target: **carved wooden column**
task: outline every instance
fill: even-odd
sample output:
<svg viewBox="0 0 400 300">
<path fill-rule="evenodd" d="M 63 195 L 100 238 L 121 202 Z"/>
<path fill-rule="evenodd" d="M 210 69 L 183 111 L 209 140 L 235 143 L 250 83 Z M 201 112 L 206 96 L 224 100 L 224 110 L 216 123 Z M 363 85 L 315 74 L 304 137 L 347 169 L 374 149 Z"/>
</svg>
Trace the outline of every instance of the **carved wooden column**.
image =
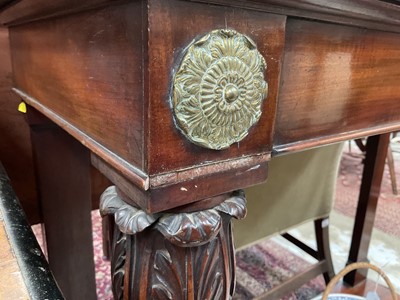
<svg viewBox="0 0 400 300">
<path fill-rule="evenodd" d="M 113 185 L 102 194 L 100 207 L 102 215 L 113 214 L 115 218 L 115 227 L 111 252 L 111 265 L 114 299 L 196 299 L 207 300 L 226 299 L 233 294 L 235 278 L 235 261 L 231 225 L 230 221 L 232 217 L 240 219 L 246 215 L 246 203 L 243 191 L 233 192 L 221 203 L 212 208 L 200 211 L 186 212 L 149 214 L 124 202 L 118 194 L 116 189 Z"/>
</svg>

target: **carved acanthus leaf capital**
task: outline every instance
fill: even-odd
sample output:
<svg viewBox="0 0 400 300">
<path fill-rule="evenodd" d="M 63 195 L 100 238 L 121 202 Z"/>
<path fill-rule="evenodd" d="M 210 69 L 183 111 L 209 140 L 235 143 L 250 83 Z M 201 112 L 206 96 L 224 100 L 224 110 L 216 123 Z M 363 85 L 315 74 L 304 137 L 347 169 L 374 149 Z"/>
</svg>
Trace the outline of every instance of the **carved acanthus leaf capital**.
<svg viewBox="0 0 400 300">
<path fill-rule="evenodd" d="M 238 190 L 234 192 L 233 192 L 230 198 L 220 204 L 214 208 L 214 209 L 229 215 L 237 219 L 242 219 L 246 216 L 247 212 L 246 205 L 246 201 L 245 194 L 243 190 Z"/>
<path fill-rule="evenodd" d="M 157 229 L 172 243 L 181 246 L 199 246 L 209 241 L 217 235 L 221 227 L 221 216 L 217 211 L 213 209 L 190 213 L 169 214 L 160 218 L 157 224 Z"/>
<path fill-rule="evenodd" d="M 152 215 L 148 214 L 142 210 L 130 205 L 126 203 L 121 199 L 117 193 L 115 186 L 110 186 L 103 193 L 100 198 L 100 212 L 102 216 L 109 214 L 114 214 L 115 222 L 119 227 L 120 231 L 126 234 L 135 234 L 142 231 L 154 223 L 157 219 Z"/>
<path fill-rule="evenodd" d="M 233 192 L 231 197 L 215 207 L 207 210 L 188 213 L 184 213 L 149 214 L 124 202 L 118 195 L 114 186 L 107 189 L 100 198 L 100 211 L 103 216 L 109 214 L 114 214 L 115 222 L 118 226 L 121 232 L 128 234 L 135 234 L 142 231 L 152 225 L 168 240 L 172 243 L 181 247 L 198 246 L 205 244 L 215 237 L 218 233 L 222 225 L 222 220 L 221 213 L 240 219 L 246 215 L 246 201 L 243 191 Z"/>
</svg>

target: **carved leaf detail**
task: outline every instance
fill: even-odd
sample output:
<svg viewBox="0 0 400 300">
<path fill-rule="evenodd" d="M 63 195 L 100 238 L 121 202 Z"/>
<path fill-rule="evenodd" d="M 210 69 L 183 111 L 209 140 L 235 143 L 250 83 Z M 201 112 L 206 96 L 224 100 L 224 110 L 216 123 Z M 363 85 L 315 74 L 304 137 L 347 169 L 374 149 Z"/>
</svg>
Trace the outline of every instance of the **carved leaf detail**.
<svg viewBox="0 0 400 300">
<path fill-rule="evenodd" d="M 126 203 L 115 212 L 115 221 L 121 231 L 127 234 L 135 234 L 142 231 L 146 228 L 153 224 L 157 220 L 152 216 L 143 211 L 127 204 Z"/>
<path fill-rule="evenodd" d="M 100 212 L 102 216 L 115 213 L 124 203 L 119 197 L 116 191 L 116 187 L 114 186 L 110 186 L 103 192 L 100 198 Z"/>
<path fill-rule="evenodd" d="M 209 210 L 190 213 L 170 214 L 161 217 L 157 223 L 157 229 L 172 243 L 182 247 L 189 247 L 201 245 L 209 241 L 217 235 L 221 226 L 221 217 L 216 210 L 211 209 Z"/>
<path fill-rule="evenodd" d="M 111 271 L 113 286 L 112 284 L 113 290 L 114 299 L 123 299 L 124 283 L 125 272 L 124 267 L 125 269 L 126 253 L 126 235 L 119 231 L 117 227 L 115 227 L 114 232 L 114 238 L 113 247 L 111 255 L 112 255 L 111 260 Z"/>
<path fill-rule="evenodd" d="M 243 190 L 240 190 L 233 192 L 231 197 L 226 200 L 222 203 L 215 207 L 215 209 L 231 216 L 237 219 L 241 219 L 245 217 L 247 213 L 246 202 L 246 200 L 245 195 Z"/>
<path fill-rule="evenodd" d="M 190 248 L 194 253 L 192 262 L 194 265 L 193 269 L 196 270 L 195 277 L 195 282 L 199 282 L 197 300 L 207 300 L 221 299 L 224 292 L 224 277 L 223 275 L 224 269 L 221 258 L 220 243 L 219 239 L 215 238 L 201 248 Z"/>
<path fill-rule="evenodd" d="M 189 213 L 165 214 L 161 218 L 159 214 L 150 215 L 141 210 L 131 206 L 120 199 L 114 187 L 106 190 L 101 199 L 101 208 L 102 214 L 114 214 L 117 226 L 115 226 L 111 252 L 111 264 L 114 299 L 124 299 L 124 280 L 125 276 L 145 286 L 139 290 L 133 286 L 125 287 L 125 291 L 135 299 L 144 297 L 148 299 L 165 300 L 205 300 L 226 299 L 233 292 L 234 282 L 234 251 L 232 243 L 230 227 L 230 216 L 238 218 L 244 217 L 246 213 L 244 191 L 233 192 L 230 198 L 213 209 Z M 139 233 L 154 224 L 144 232 Z M 125 269 L 129 274 L 125 275 Z"/>
<path fill-rule="evenodd" d="M 185 271 L 185 261 L 182 262 L 179 258 L 175 257 L 173 258 L 174 254 L 176 256 L 177 252 L 182 251 L 182 249 L 175 249 L 174 246 L 166 242 L 165 244 L 165 248 L 156 251 L 154 259 L 154 270 L 152 288 L 152 295 L 151 299 L 164 300 L 181 299 L 185 299 L 184 295 L 185 291 Z"/>
<path fill-rule="evenodd" d="M 118 226 L 121 231 L 126 234 L 135 234 L 142 231 L 151 225 L 157 220 L 155 216 L 148 214 L 142 210 L 130 205 L 126 203 L 121 199 L 117 193 L 115 186 L 111 186 L 104 191 L 100 198 L 100 212 L 102 216 L 109 214 L 114 214 L 115 222 Z"/>
</svg>

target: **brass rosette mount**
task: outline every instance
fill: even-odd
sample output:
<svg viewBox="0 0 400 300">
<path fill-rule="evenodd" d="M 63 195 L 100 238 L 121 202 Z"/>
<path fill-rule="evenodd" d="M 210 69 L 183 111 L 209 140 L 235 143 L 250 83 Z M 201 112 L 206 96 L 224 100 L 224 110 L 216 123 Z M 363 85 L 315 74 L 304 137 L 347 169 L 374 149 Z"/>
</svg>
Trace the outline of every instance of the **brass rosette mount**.
<svg viewBox="0 0 400 300">
<path fill-rule="evenodd" d="M 240 141 L 247 136 L 250 128 L 260 119 L 262 103 L 266 97 L 268 89 L 268 85 L 264 78 L 266 63 L 255 44 L 250 38 L 231 29 L 221 29 L 212 31 L 189 45 L 173 80 L 172 99 L 173 108 L 177 124 L 185 136 L 192 142 L 203 147 L 217 150 L 226 149 L 231 145 Z"/>
</svg>

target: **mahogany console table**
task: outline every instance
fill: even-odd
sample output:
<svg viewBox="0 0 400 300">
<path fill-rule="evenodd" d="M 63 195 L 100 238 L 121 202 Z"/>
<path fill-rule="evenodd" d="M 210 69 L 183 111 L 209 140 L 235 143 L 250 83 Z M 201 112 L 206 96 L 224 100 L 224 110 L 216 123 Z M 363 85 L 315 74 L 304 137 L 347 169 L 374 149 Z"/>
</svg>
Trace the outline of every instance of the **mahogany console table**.
<svg viewBox="0 0 400 300">
<path fill-rule="evenodd" d="M 68 299 L 95 299 L 90 246 L 90 186 L 89 161 L 115 184 L 102 195 L 101 208 L 103 214 L 114 214 L 119 228 L 113 237 L 112 264 L 114 294 L 116 298 L 135 299 L 198 299 L 228 299 L 234 287 L 234 265 L 230 218 L 243 218 L 246 210 L 243 193 L 237 190 L 266 181 L 268 162 L 274 156 L 355 138 L 386 133 L 400 129 L 400 9 L 398 1 L 258 0 L 137 0 L 133 1 L 101 0 L 78 1 L 68 0 L 0 0 L 0 22 L 9 28 L 15 92 L 30 106 L 28 110 L 45 222 L 50 264 Z"/>
</svg>

